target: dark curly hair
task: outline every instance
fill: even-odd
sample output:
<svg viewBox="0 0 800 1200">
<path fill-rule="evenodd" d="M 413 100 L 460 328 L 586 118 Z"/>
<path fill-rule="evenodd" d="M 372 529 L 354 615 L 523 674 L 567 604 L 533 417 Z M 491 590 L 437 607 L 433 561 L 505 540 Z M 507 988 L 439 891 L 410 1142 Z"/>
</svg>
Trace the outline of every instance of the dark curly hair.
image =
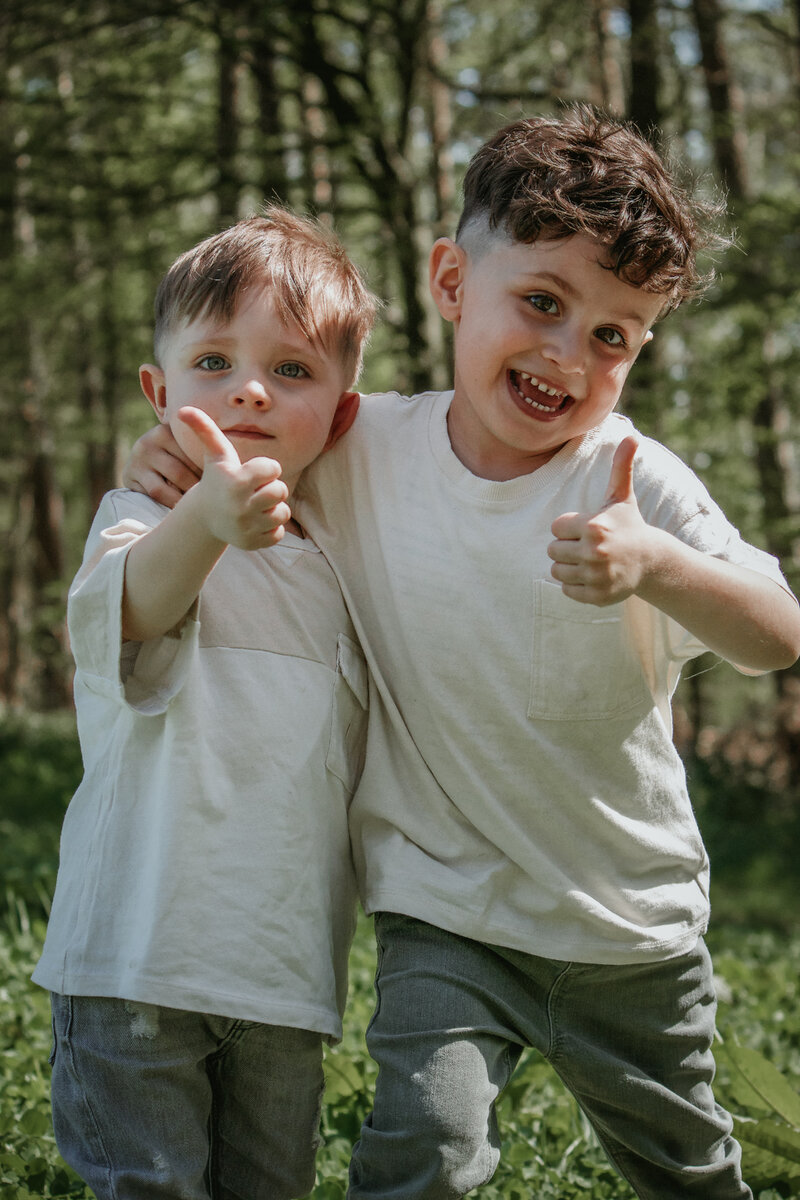
<svg viewBox="0 0 800 1200">
<path fill-rule="evenodd" d="M 519 242 L 532 243 L 540 237 L 562 239 L 578 232 L 597 239 L 605 249 L 610 269 L 624 282 L 665 297 L 665 312 L 675 308 L 684 300 L 703 291 L 713 277 L 713 269 L 701 274 L 696 263 L 697 250 L 719 248 L 727 244 L 713 229 L 723 206 L 695 200 L 679 185 L 657 152 L 631 123 L 619 121 L 584 103 L 568 106 L 560 117 L 521 119 L 501 129 L 477 151 L 469 165 L 464 182 L 464 207 L 456 235 L 457 241 L 481 222 Z"/>
</svg>

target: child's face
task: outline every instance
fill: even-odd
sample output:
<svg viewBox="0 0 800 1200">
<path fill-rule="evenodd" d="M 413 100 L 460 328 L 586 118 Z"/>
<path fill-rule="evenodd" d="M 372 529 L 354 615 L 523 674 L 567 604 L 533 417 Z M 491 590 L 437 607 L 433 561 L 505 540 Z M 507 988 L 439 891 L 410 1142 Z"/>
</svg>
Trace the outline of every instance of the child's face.
<svg viewBox="0 0 800 1200">
<path fill-rule="evenodd" d="M 664 304 L 664 298 L 626 284 L 604 266 L 600 243 L 582 235 L 530 244 L 516 243 L 487 233 L 488 241 L 472 255 L 445 238 L 435 244 L 431 260 L 431 287 L 441 313 L 455 325 L 455 393 L 447 421 L 454 452 L 474 474 L 493 479 L 511 478 L 530 472 L 547 462 L 565 443 L 598 425 L 615 407 L 628 374 Z"/>
<path fill-rule="evenodd" d="M 142 387 L 162 423 L 168 423 L 182 450 L 200 467 L 203 463 L 203 449 L 193 434 L 177 417 L 178 409 L 188 405 L 201 409 L 213 419 L 235 447 L 242 463 L 260 455 L 281 462 L 283 479 L 291 493 L 302 471 L 347 428 L 355 395 L 345 391 L 348 381 L 344 367 L 337 358 L 309 340 L 296 323 L 284 324 L 278 316 L 271 291 L 264 289 L 245 296 L 228 325 L 204 315 L 178 329 L 167 338 L 160 367 L 145 365 L 139 370 Z"/>
</svg>

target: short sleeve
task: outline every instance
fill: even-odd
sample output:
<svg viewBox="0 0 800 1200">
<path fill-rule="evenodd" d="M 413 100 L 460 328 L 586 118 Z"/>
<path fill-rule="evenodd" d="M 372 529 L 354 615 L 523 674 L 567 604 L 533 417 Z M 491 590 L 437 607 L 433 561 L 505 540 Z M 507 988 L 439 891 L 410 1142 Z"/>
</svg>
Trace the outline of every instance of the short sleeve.
<svg viewBox="0 0 800 1200">
<path fill-rule="evenodd" d="M 167 510 L 150 499 L 133 492 L 119 491 L 107 494 L 100 505 L 88 537 L 83 562 L 69 592 L 67 610 L 69 636 L 80 684 L 92 692 L 147 715 L 161 713 L 183 686 L 198 640 L 198 624 L 192 612 L 179 629 L 141 644 L 123 643 L 121 619 L 125 564 L 131 546 L 162 519 Z"/>
<path fill-rule="evenodd" d="M 670 451 L 649 439 L 644 439 L 636 462 L 636 471 L 640 473 L 640 481 L 636 489 L 642 515 L 650 523 L 666 530 L 688 545 L 701 552 L 760 573 L 792 595 L 777 558 L 745 541 L 691 469 Z M 673 662 L 682 663 L 703 653 L 709 648 L 675 622 L 662 615 L 660 621 L 661 651 Z"/>
</svg>

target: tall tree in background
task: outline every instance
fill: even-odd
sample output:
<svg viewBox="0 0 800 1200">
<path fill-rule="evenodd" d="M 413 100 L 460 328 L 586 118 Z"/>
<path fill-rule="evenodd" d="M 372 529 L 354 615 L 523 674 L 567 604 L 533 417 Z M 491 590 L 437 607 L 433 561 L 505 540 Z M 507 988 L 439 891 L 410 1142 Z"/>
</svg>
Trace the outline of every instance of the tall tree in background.
<svg viewBox="0 0 800 1200">
<path fill-rule="evenodd" d="M 702 175 L 725 184 L 739 224 L 739 246 L 721 263 L 722 281 L 706 305 L 677 312 L 657 336 L 659 362 L 641 358 L 625 400 L 641 429 L 666 439 L 701 472 L 749 537 L 777 550 L 792 571 L 798 484 L 793 462 L 800 374 L 796 272 L 799 64 L 797 10 L 793 0 L 715 0 L 632 0 L 620 6 L 609 0 L 495 0 L 490 8 L 478 0 L 269 0 L 179 0 L 87 0 L 79 6 L 48 0 L 7 0 L 0 15 L 0 286 L 5 357 L 0 396 L 7 452 L 2 467 L 0 574 L 0 674 L 5 702 L 42 705 L 58 693 L 42 675 L 34 612 L 61 619 L 66 580 L 74 571 L 89 519 L 129 440 L 150 422 L 135 379 L 138 363 L 151 357 L 152 296 L 158 279 L 175 255 L 223 224 L 276 197 L 332 221 L 387 303 L 368 358 L 364 388 L 447 386 L 450 376 L 443 325 L 429 303 L 425 264 L 431 240 L 454 229 L 460 173 L 473 150 L 492 130 L 522 114 L 556 111 L 571 98 L 593 101 L 666 131 L 666 141 Z M 712 673 L 700 691 L 709 699 L 700 723 L 709 724 L 721 685 Z M 37 538 L 45 549 L 35 569 Z"/>
<path fill-rule="evenodd" d="M 726 186 L 733 212 L 741 215 L 743 231 L 752 228 L 745 215 L 754 190 L 747 166 L 741 93 L 733 76 L 724 36 L 723 13 L 718 0 L 692 0 L 710 112 L 713 150 L 718 170 Z M 761 330 L 762 361 L 761 392 L 751 413 L 755 438 L 755 460 L 765 518 L 765 538 L 768 549 L 785 563 L 791 563 L 797 534 L 788 499 L 790 483 L 782 450 L 789 422 L 786 396 L 775 368 L 775 326 L 769 321 Z M 800 727 L 789 705 L 781 702 L 778 707 L 777 737 L 794 770 L 800 769 Z M 773 676 L 779 700 L 784 701 L 788 695 L 800 698 L 797 687 L 798 673 L 779 672 Z M 744 249 L 749 252 L 750 264 L 745 274 L 752 287 L 767 265 L 763 257 L 763 247 L 752 244 Z M 765 308 L 774 310 L 774 304 L 768 300 Z"/>
<path fill-rule="evenodd" d="M 628 10 L 630 21 L 630 96 L 628 114 L 645 136 L 656 138 L 663 124 L 659 100 L 660 82 L 660 60 L 662 45 L 659 27 L 659 6 L 656 0 L 628 0 Z"/>
</svg>

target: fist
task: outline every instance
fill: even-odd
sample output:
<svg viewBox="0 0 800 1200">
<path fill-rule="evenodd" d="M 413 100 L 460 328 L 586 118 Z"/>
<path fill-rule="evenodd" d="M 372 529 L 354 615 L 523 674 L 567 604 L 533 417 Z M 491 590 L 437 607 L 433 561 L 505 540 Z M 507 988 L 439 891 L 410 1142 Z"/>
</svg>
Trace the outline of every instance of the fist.
<svg viewBox="0 0 800 1200">
<path fill-rule="evenodd" d="M 199 493 L 197 500 L 210 533 L 219 540 L 246 550 L 268 548 L 282 539 L 292 512 L 287 503 L 288 489 L 280 478 L 281 466 L 274 460 L 264 457 L 256 457 L 243 464 L 234 446 L 209 416 L 199 409 L 186 407 L 179 410 L 178 417 L 191 431 L 203 449 L 203 475 L 195 490 Z"/>
</svg>

